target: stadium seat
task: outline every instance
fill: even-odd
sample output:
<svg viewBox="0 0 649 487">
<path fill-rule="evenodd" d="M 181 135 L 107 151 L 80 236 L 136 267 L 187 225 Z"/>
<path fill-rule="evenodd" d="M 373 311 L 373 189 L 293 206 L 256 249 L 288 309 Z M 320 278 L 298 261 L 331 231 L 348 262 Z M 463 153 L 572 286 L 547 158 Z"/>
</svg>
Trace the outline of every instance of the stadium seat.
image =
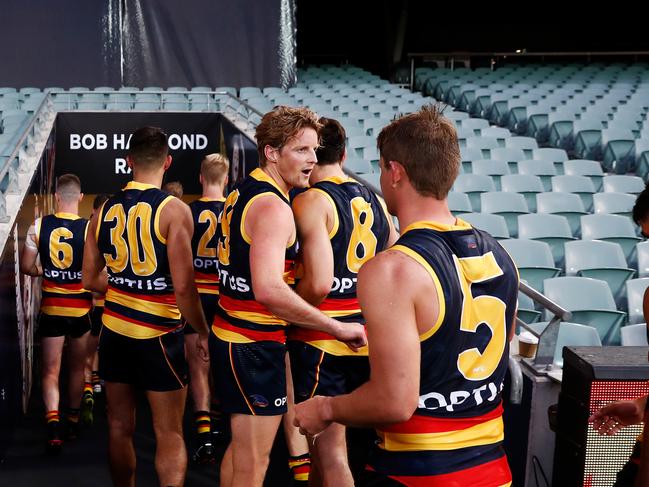
<svg viewBox="0 0 649 487">
<path fill-rule="evenodd" d="M 649 278 L 638 278 L 626 281 L 626 294 L 628 302 L 628 322 L 631 324 L 640 323 L 644 323 L 645 321 L 643 310 L 644 295 L 646 290 L 649 286 Z"/>
<path fill-rule="evenodd" d="M 598 333 L 597 329 L 591 326 L 569 322 L 561 322 L 559 326 L 559 333 L 557 339 L 553 362 L 557 367 L 563 367 L 563 348 L 569 346 L 602 346 L 602 341 Z M 543 332 L 549 323 L 548 320 L 544 322 L 532 323 L 530 326 L 539 334 Z"/>
<path fill-rule="evenodd" d="M 481 212 L 480 193 L 497 190 L 491 177 L 485 175 L 469 174 L 460 174 L 455 181 L 453 187 L 453 191 L 463 192 L 467 194 L 470 200 L 474 212 Z"/>
<path fill-rule="evenodd" d="M 501 190 L 504 192 L 522 193 L 526 200 L 528 207 L 531 212 L 536 212 L 536 194 L 543 192 L 543 186 L 541 180 L 538 176 L 518 174 L 514 174 L 510 175 L 501 176 Z"/>
<path fill-rule="evenodd" d="M 522 149 L 527 159 L 528 158 L 532 158 L 533 154 L 533 150 L 538 148 L 538 144 L 535 138 L 529 137 L 512 137 L 505 139 L 505 147 L 509 148 Z"/>
<path fill-rule="evenodd" d="M 536 195 L 538 213 L 553 214 L 564 216 L 568 221 L 573 236 L 579 236 L 581 232 L 580 226 L 581 222 L 580 217 L 587 214 L 584 208 L 583 202 L 577 194 L 567 193 L 562 193 L 544 192 Z"/>
<path fill-rule="evenodd" d="M 504 217 L 498 215 L 483 213 L 464 213 L 457 216 L 469 223 L 474 227 L 487 232 L 496 239 L 508 239 L 510 236 L 508 231 L 506 222 Z"/>
<path fill-rule="evenodd" d="M 551 247 L 555 265 L 562 268 L 564 260 L 564 243 L 575 239 L 572 235 L 567 219 L 563 216 L 548 214 L 529 214 L 527 215 L 520 215 L 518 224 L 519 238 L 526 239 L 539 240 L 548 243 Z"/>
<path fill-rule="evenodd" d="M 460 192 L 452 191 L 448 193 L 447 203 L 450 211 L 455 215 L 462 213 L 469 213 L 473 212 L 470 200 L 467 194 Z"/>
<path fill-rule="evenodd" d="M 628 268 L 626 260 L 619 244 L 601 241 L 579 240 L 565 243 L 565 264 L 566 276 L 572 276 L 589 277 L 606 281 L 615 299 L 619 301 L 625 293 L 625 283 L 634 276 L 636 270 Z"/>
<path fill-rule="evenodd" d="M 632 209 L 635 203 L 636 197 L 632 194 L 610 192 L 606 193 L 597 193 L 593 195 L 593 208 L 595 214 L 615 214 L 628 217 L 631 217 Z"/>
<path fill-rule="evenodd" d="M 572 318 L 574 322 L 594 327 L 598 333 L 603 345 L 618 345 L 620 341 L 620 334 L 619 330 L 626 317 L 626 313 L 617 310 L 613 296 L 606 282 L 600 280 L 582 277 L 557 277 L 544 281 L 544 293 L 547 297 L 572 313 Z M 550 312 L 546 310 L 545 315 L 546 320 L 550 318 Z"/>
<path fill-rule="evenodd" d="M 481 212 L 486 213 L 499 215 L 505 218 L 508 230 L 510 236 L 517 237 L 518 233 L 518 215 L 529 213 L 526 201 L 523 195 L 517 193 L 495 192 L 485 192 L 480 194 L 481 202 Z"/>
<path fill-rule="evenodd" d="M 637 266 L 638 272 L 638 277 L 649 277 L 649 241 L 641 241 L 636 246 Z"/>
<path fill-rule="evenodd" d="M 648 346 L 647 337 L 647 324 L 643 322 L 644 323 L 630 324 L 622 327 L 620 331 L 621 333 L 621 346 L 641 346 L 645 347 Z"/>
<path fill-rule="evenodd" d="M 527 324 L 534 323 L 540 319 L 542 312 L 535 310 L 533 300 L 522 292 L 518 292 L 518 298 L 517 317 L 522 321 Z"/>
<path fill-rule="evenodd" d="M 510 172 L 515 173 L 517 172 L 517 162 L 526 159 L 525 154 L 522 149 L 502 147 L 499 148 L 491 149 L 490 154 L 490 158 L 496 160 L 502 160 L 507 161 L 510 167 Z"/>
<path fill-rule="evenodd" d="M 565 175 L 552 177 L 552 191 L 566 193 L 571 193 L 579 195 L 584 204 L 584 208 L 587 212 L 592 210 L 592 196 L 596 191 L 591 179 L 585 176 L 576 176 Z"/>
<path fill-rule="evenodd" d="M 572 160 L 568 160 L 564 162 L 564 175 L 581 176 L 586 176 L 590 178 L 596 191 L 600 191 L 602 187 L 602 182 L 604 175 L 603 171 L 599 162 L 595 161 L 579 159 Z"/>
<path fill-rule="evenodd" d="M 503 161 L 487 159 L 480 159 L 478 160 L 474 160 L 471 164 L 471 172 L 474 174 L 479 174 L 491 176 L 497 191 L 500 191 L 501 187 L 500 180 L 501 176 L 509 174 L 509 167 L 507 162 Z"/>
<path fill-rule="evenodd" d="M 557 174 L 556 168 L 553 162 L 548 160 L 542 160 L 526 159 L 518 162 L 517 166 L 518 170 L 518 174 L 522 174 L 538 176 L 540 178 L 543 185 L 544 191 L 551 191 L 551 178 Z"/>
<path fill-rule="evenodd" d="M 558 276 L 561 270 L 555 266 L 555 264 L 551 249 L 548 243 L 536 240 L 520 239 L 507 239 L 499 242 L 511 256 L 518 268 L 521 280 L 525 280 L 531 287 L 541 292 L 543 291 L 543 280 Z"/>
<path fill-rule="evenodd" d="M 636 236 L 634 226 L 629 218 L 617 215 L 597 214 L 592 215 L 585 215 L 581 217 L 581 224 L 582 238 L 585 240 L 601 240 L 613 242 L 620 244 L 624 252 L 627 262 L 632 265 L 636 262 L 635 245 L 642 239 Z"/>
<path fill-rule="evenodd" d="M 645 188 L 645 184 L 641 177 L 627 175 L 609 175 L 603 177 L 603 192 L 613 192 L 624 193 L 639 194 Z"/>
</svg>

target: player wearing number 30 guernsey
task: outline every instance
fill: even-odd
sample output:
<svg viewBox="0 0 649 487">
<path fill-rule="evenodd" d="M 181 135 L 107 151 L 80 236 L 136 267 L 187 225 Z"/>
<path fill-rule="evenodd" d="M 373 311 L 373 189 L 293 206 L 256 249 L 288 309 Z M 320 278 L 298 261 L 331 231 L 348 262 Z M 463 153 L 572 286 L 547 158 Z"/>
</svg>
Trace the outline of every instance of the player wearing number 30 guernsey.
<svg viewBox="0 0 649 487">
<path fill-rule="evenodd" d="M 460 155 L 456 130 L 436 107 L 423 107 L 419 112 L 397 119 L 381 131 L 378 138 L 382 190 L 389 211 L 398 217 L 402 234 L 396 244 L 364 264 L 359 273 L 357 293 L 367 328 L 371 379 L 349 394 L 332 397 L 316 397 L 296 406 L 296 423 L 306 434 L 317 435 L 334 421 L 345 425 L 374 426 L 380 439 L 371 457 L 364 485 L 379 486 L 447 487 L 452 486 L 492 487 L 511 485 L 511 474 L 502 448 L 503 434 L 501 395 L 516 308 L 518 277 L 514 263 L 493 237 L 450 214 L 446 198 L 459 171 Z"/>
<path fill-rule="evenodd" d="M 151 408 L 156 439 L 155 465 L 160 485 L 183 485 L 187 458 L 182 433 L 182 419 L 186 397 L 187 367 L 185 360 L 182 316 L 197 330 L 199 338 L 194 352 L 208 361 L 207 344 L 208 329 L 194 282 L 191 243 L 193 226 L 190 208 L 178 199 L 160 190 L 163 175 L 171 163 L 166 134 L 156 127 L 145 127 L 135 131 L 131 137 L 127 161 L 133 172 L 133 179 L 124 189 L 108 200 L 92 219 L 84 252 L 83 282 L 89 289 L 106 293 L 99 349 L 99 373 L 106 383 L 111 475 L 115 485 L 135 485 L 135 455 L 132 441 L 135 427 L 135 390 L 144 390 Z"/>
</svg>

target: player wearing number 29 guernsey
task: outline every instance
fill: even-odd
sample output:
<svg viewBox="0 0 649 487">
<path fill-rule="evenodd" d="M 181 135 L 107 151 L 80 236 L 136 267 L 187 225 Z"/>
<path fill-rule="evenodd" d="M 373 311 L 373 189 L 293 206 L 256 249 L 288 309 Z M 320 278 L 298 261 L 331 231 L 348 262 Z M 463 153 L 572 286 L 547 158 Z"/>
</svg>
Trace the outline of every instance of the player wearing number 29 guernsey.
<svg viewBox="0 0 649 487">
<path fill-rule="evenodd" d="M 397 216 L 402 233 L 397 243 L 364 264 L 358 275 L 357 294 L 366 322 L 371 373 L 368 381 L 349 394 L 335 397 L 316 397 L 296 406 L 296 422 L 306 434 L 317 435 L 333 422 L 373 426 L 380 438 L 369 459 L 364 484 L 372 487 L 402 485 L 414 487 L 495 487 L 511 485 L 512 477 L 502 445 L 504 437 L 501 394 L 509 355 L 509 343 L 515 319 L 519 275 L 511 258 L 492 236 L 453 216 L 448 207 L 447 196 L 459 172 L 460 154 L 456 130 L 437 107 L 424 107 L 418 111 L 395 120 L 381 131 L 377 140 L 380 156 L 380 185 L 389 211 Z"/>
</svg>

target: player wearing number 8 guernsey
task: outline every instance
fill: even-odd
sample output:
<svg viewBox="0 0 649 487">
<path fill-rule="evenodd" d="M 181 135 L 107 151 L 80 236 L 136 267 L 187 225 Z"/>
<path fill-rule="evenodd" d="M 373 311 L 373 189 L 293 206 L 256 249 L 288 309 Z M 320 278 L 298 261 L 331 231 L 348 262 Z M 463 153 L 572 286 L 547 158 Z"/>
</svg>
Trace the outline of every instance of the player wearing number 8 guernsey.
<svg viewBox="0 0 649 487">
<path fill-rule="evenodd" d="M 296 197 L 292 205 L 299 237 L 302 269 L 295 291 L 326 314 L 342 321 L 362 321 L 356 290 L 357 274 L 362 265 L 376 254 L 395 242 L 398 236 L 391 225 L 391 218 L 377 196 L 365 186 L 346 176 L 342 168 L 346 157 L 344 128 L 335 119 L 321 118 L 320 146 L 317 151 L 318 162 L 310 177 L 311 188 Z M 333 396 L 350 392 L 369 378 L 369 365 L 366 346 L 356 353 L 330 335 L 317 331 L 291 326 L 289 330 L 289 345 L 296 402 L 300 402 L 317 395 Z M 323 478 L 326 485 L 347 485 L 353 482 L 352 473 L 348 465 L 344 426 L 334 423 L 318 439 L 317 443 L 310 448 L 315 467 L 310 476 Z M 373 440 L 369 434 L 367 443 Z"/>
<path fill-rule="evenodd" d="M 306 108 L 278 107 L 265 115 L 256 130 L 260 167 L 251 172 L 226 198 L 221 219 L 221 229 L 218 250 L 220 282 L 219 287 L 219 305 L 210 336 L 210 350 L 215 388 L 224 412 L 230 413 L 232 440 L 222 461 L 220 481 L 223 485 L 254 487 L 263 484 L 270 453 L 279 424 L 286 409 L 286 327 L 289 322 L 326 332 L 355 347 L 365 345 L 363 327 L 357 323 L 342 323 L 327 316 L 295 294 L 289 285 L 292 279 L 292 264 L 296 248 L 296 231 L 288 195 L 290 188 L 305 188 L 314 165 L 320 125 L 315 114 Z"/>
<path fill-rule="evenodd" d="M 160 190 L 163 175 L 171 163 L 166 136 L 159 128 L 145 127 L 133 132 L 126 161 L 133 170 L 133 180 L 124 189 L 108 200 L 92 219 L 84 255 L 84 285 L 97 292 L 106 292 L 102 331 L 99 348 L 99 374 L 106 382 L 109 429 L 109 453 L 113 482 L 117 485 L 135 485 L 135 459 L 132 440 L 135 425 L 135 389 L 144 390 L 151 407 L 157 444 L 155 463 L 160 485 L 182 485 L 186 469 L 186 453 L 182 433 L 182 420 L 186 395 L 187 374 L 181 313 L 200 335 L 194 352 L 208 360 L 206 349 L 208 329 L 194 282 L 191 243 L 193 226 L 190 208 L 176 198 Z M 107 281 L 102 272 L 105 266 L 108 272 Z"/>
<path fill-rule="evenodd" d="M 359 273 L 357 294 L 367 323 L 371 379 L 350 394 L 334 397 L 316 397 L 297 406 L 296 422 L 306 434 L 318 434 L 332 422 L 374 426 L 380 439 L 370 461 L 364 486 L 494 486 L 511 485 L 511 474 L 502 448 L 503 434 L 501 392 L 508 359 L 508 343 L 513 329 L 519 276 L 511 259 L 492 236 L 454 217 L 448 209 L 446 198 L 459 170 L 460 156 L 456 132 L 452 124 L 434 107 L 425 107 L 418 112 L 402 117 L 383 129 L 378 137 L 382 191 L 389 210 L 398 216 L 402 234 L 397 243 L 365 264 Z"/>
</svg>

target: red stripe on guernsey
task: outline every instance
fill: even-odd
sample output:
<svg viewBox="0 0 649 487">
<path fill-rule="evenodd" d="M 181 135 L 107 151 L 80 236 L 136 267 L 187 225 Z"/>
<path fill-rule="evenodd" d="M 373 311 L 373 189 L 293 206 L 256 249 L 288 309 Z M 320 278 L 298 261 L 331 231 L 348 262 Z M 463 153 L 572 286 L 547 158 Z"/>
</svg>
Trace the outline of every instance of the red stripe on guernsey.
<svg viewBox="0 0 649 487">
<path fill-rule="evenodd" d="M 84 289 L 81 282 L 77 283 L 67 284 L 58 283 L 44 278 L 42 282 L 43 287 L 55 287 L 64 289 L 72 291 L 83 291 Z"/>
<path fill-rule="evenodd" d="M 135 293 L 131 293 L 111 286 L 108 287 L 112 292 L 130 297 L 139 300 L 152 302 L 176 306 L 177 304 L 174 293 L 170 293 L 161 295 L 147 295 Z"/>
<path fill-rule="evenodd" d="M 394 479 L 409 487 L 464 487 L 468 486 L 477 487 L 488 487 L 510 485 L 512 478 L 510 470 L 507 462 L 506 455 L 496 460 L 466 469 L 446 474 L 426 476 L 389 476 Z"/>
<path fill-rule="evenodd" d="M 353 311 L 357 312 L 360 308 L 359 302 L 357 298 L 339 299 L 325 298 L 318 307 L 321 311 Z"/>
<path fill-rule="evenodd" d="M 168 326 L 164 326 L 154 325 L 150 323 L 143 322 L 116 312 L 105 307 L 103 312 L 105 315 L 112 316 L 118 319 L 132 323 L 141 326 L 161 331 L 173 331 L 184 326 L 184 322 L 182 320 L 178 326 L 172 328 Z"/>
<path fill-rule="evenodd" d="M 274 314 L 259 302 L 252 300 L 239 300 L 227 296 L 221 295 L 218 302 L 225 311 L 236 311 L 251 312 L 274 316 Z"/>
<path fill-rule="evenodd" d="M 43 297 L 41 307 L 49 306 L 53 307 L 72 308 L 89 308 L 91 305 L 91 301 L 90 297 L 87 299 L 63 298 Z"/>
<path fill-rule="evenodd" d="M 459 418 L 451 419 L 430 417 L 416 414 L 411 417 L 411 419 L 405 422 L 379 428 L 382 432 L 389 433 L 414 434 L 431 433 L 457 431 L 469 428 L 499 417 L 503 414 L 502 404 L 499 404 L 495 409 L 485 415 L 468 418 Z"/>
<path fill-rule="evenodd" d="M 273 341 L 282 343 L 286 343 L 286 335 L 283 330 L 277 331 L 257 331 L 235 326 L 228 322 L 218 315 L 216 315 L 214 319 L 213 324 L 218 328 L 236 333 L 256 342 L 261 341 Z"/>
<path fill-rule="evenodd" d="M 195 280 L 204 280 L 209 281 L 215 283 L 219 283 L 218 274 L 209 274 L 196 271 L 194 272 L 195 276 Z"/>
<path fill-rule="evenodd" d="M 312 341 L 331 340 L 338 340 L 335 336 L 321 331 L 308 329 L 297 326 L 290 326 L 288 333 L 289 339 L 306 342 Z M 360 306 L 357 298 L 339 299 L 326 298 L 318 307 L 321 311 L 348 311 L 351 313 L 358 313 Z"/>
</svg>

